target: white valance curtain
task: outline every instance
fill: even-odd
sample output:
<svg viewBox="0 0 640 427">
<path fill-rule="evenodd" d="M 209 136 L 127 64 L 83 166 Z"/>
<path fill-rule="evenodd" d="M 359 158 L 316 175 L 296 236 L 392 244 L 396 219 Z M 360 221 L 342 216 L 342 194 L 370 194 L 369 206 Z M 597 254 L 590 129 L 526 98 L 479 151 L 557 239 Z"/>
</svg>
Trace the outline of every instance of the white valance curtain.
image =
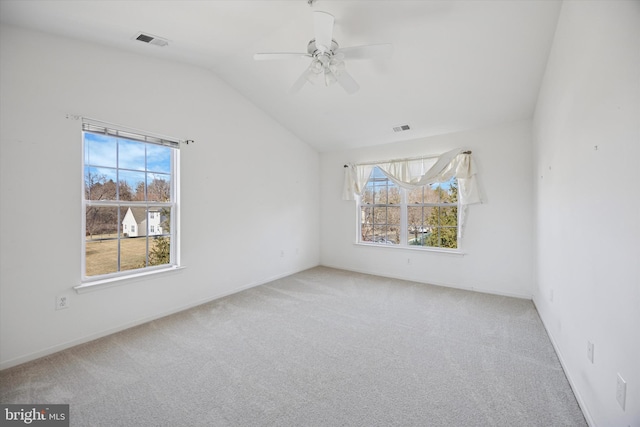
<svg viewBox="0 0 640 427">
<path fill-rule="evenodd" d="M 356 195 L 362 195 L 367 182 L 375 165 L 392 181 L 402 188 L 411 189 L 436 183 L 449 181 L 453 176 L 457 178 L 460 204 L 467 205 L 481 202 L 476 180 L 476 168 L 470 152 L 466 152 L 462 149 L 454 149 L 437 157 L 414 159 L 397 160 L 367 164 L 347 164 L 345 168 L 345 177 L 343 195 L 343 200 L 355 200 Z"/>
<path fill-rule="evenodd" d="M 355 200 L 356 196 L 362 195 L 373 168 L 377 166 L 388 178 L 399 186 L 406 189 L 412 189 L 436 183 L 449 181 L 453 176 L 457 178 L 459 202 L 462 208 L 460 213 L 459 224 L 461 233 L 467 204 L 468 205 L 482 202 L 478 189 L 475 164 L 469 151 L 459 148 L 445 153 L 437 157 L 427 157 L 415 159 L 408 159 L 362 164 L 345 164 L 345 176 L 343 192 L 343 200 Z"/>
</svg>

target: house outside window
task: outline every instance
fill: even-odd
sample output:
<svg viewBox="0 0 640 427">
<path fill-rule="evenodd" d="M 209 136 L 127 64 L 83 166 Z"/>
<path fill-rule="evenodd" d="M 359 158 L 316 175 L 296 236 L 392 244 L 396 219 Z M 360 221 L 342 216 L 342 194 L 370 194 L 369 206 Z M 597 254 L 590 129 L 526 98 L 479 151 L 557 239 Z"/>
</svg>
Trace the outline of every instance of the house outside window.
<svg viewBox="0 0 640 427">
<path fill-rule="evenodd" d="M 431 184 L 413 189 L 401 188 L 386 176 L 379 167 L 374 167 L 361 195 L 357 200 L 359 213 L 358 234 L 359 243 L 364 243 L 424 248 L 458 249 L 458 187 L 456 178 L 451 178 L 447 182 Z"/>
<path fill-rule="evenodd" d="M 82 278 L 85 282 L 129 275 L 143 271 L 177 266 L 177 176 L 178 142 L 111 126 L 92 121 L 83 121 L 83 169 L 84 173 L 83 224 Z"/>
</svg>

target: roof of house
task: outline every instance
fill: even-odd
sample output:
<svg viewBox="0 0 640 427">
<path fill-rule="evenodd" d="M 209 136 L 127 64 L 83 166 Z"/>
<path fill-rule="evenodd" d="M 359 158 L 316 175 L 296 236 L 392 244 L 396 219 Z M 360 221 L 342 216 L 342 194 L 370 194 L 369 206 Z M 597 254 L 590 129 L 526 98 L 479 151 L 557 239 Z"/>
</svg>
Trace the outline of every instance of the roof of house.
<svg viewBox="0 0 640 427">
<path fill-rule="evenodd" d="M 147 208 L 145 207 L 129 207 L 128 209 L 131 211 L 135 220 L 138 224 L 146 220 L 147 218 Z M 149 212 L 159 212 L 159 209 L 155 208 L 151 208 L 150 207 Z"/>
</svg>

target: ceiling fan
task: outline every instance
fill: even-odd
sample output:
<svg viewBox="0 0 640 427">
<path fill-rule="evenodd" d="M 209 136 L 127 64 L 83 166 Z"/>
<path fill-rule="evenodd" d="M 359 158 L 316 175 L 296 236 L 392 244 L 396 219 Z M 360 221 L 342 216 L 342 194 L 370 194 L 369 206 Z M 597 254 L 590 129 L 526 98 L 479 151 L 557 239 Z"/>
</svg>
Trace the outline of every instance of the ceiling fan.
<svg viewBox="0 0 640 427">
<path fill-rule="evenodd" d="M 333 40 L 334 16 L 326 12 L 314 11 L 313 17 L 314 31 L 315 38 L 308 42 L 307 53 L 254 53 L 254 60 L 272 60 L 306 58 L 310 58 L 311 62 L 308 68 L 303 72 L 290 89 L 291 94 L 299 91 L 307 81 L 317 84 L 323 83 L 327 86 L 337 82 L 347 93 L 352 94 L 359 90 L 359 85 L 346 70 L 344 59 L 365 59 L 389 56 L 392 50 L 392 44 L 377 44 L 340 48 L 337 42 Z"/>
</svg>

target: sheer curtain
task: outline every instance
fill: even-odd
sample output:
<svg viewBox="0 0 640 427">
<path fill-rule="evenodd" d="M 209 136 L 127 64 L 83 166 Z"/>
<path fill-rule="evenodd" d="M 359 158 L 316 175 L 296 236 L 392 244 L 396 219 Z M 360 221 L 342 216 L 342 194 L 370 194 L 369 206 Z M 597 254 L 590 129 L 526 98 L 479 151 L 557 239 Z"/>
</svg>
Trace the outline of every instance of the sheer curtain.
<svg viewBox="0 0 640 427">
<path fill-rule="evenodd" d="M 343 200 L 355 200 L 356 196 L 361 196 L 372 171 L 376 165 L 388 178 L 399 186 L 406 189 L 412 189 L 436 183 L 449 181 L 453 176 L 457 179 L 459 200 L 461 207 L 459 211 L 459 232 L 462 233 L 466 210 L 468 205 L 482 202 L 478 189 L 476 174 L 476 167 L 470 152 L 458 147 L 437 157 L 417 159 L 396 160 L 363 165 L 353 164 L 345 164 L 345 176 L 343 192 Z"/>
</svg>

